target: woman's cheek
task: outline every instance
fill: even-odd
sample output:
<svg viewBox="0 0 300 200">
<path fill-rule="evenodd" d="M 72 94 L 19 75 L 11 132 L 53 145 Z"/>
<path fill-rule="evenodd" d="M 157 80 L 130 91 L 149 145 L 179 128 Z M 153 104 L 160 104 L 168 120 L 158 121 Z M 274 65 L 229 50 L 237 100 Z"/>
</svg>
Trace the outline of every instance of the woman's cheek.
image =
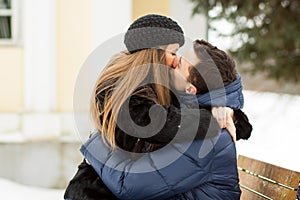
<svg viewBox="0 0 300 200">
<path fill-rule="evenodd" d="M 166 57 L 166 65 L 169 67 L 171 67 L 173 64 L 175 57 L 175 56 L 167 54 Z"/>
</svg>

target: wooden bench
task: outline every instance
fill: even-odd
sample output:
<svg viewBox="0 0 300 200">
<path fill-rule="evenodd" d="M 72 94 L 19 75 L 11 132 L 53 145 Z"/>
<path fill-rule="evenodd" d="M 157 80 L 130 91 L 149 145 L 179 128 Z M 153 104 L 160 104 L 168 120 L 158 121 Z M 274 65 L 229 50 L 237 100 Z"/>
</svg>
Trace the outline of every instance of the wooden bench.
<svg viewBox="0 0 300 200">
<path fill-rule="evenodd" d="M 296 200 L 297 193 L 300 193 L 299 189 L 300 173 L 295 171 L 290 170 L 267 163 L 240 155 L 239 154 L 238 161 L 238 168 L 240 183 L 240 187 L 242 191 L 241 200 L 253 200 L 270 199 L 279 200 L 283 199 L 290 200 Z M 295 157 L 295 162 L 299 162 L 298 158 Z"/>
</svg>

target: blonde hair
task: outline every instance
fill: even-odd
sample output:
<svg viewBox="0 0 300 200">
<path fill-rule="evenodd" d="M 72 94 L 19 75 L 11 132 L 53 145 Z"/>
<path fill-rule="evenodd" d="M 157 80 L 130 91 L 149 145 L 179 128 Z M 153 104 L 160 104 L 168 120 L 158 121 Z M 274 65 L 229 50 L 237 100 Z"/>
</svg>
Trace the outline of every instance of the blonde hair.
<svg viewBox="0 0 300 200">
<path fill-rule="evenodd" d="M 166 61 L 165 57 L 165 53 L 163 50 L 153 49 L 145 49 L 132 54 L 124 52 L 118 54 L 110 60 L 101 74 L 96 83 L 91 99 L 91 107 L 90 107 L 92 119 L 97 129 L 102 132 L 102 140 L 113 149 L 116 147 L 115 139 L 116 121 L 121 107 L 127 99 L 129 99 L 132 94 L 139 94 L 137 90 L 146 78 L 149 78 L 149 74 L 151 75 L 152 83 L 159 83 L 154 85 L 154 90 L 157 96 L 155 100 L 158 103 L 162 105 L 170 105 L 170 90 L 162 85 L 169 86 L 169 76 L 167 67 L 159 66 L 160 64 L 165 65 Z"/>
</svg>

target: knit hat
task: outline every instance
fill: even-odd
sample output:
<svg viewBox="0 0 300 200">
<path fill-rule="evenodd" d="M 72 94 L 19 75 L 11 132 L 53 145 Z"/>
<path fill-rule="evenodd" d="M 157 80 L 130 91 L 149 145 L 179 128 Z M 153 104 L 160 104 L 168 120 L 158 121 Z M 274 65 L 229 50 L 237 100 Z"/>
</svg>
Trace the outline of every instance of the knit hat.
<svg viewBox="0 0 300 200">
<path fill-rule="evenodd" d="M 178 43 L 181 47 L 184 43 L 184 37 L 183 32 L 180 26 L 174 21 L 170 18 L 163 16 L 154 14 L 150 14 L 139 18 L 132 23 L 126 32 L 124 42 L 129 52 L 132 53 L 136 52 L 140 50 L 169 44 Z"/>
</svg>

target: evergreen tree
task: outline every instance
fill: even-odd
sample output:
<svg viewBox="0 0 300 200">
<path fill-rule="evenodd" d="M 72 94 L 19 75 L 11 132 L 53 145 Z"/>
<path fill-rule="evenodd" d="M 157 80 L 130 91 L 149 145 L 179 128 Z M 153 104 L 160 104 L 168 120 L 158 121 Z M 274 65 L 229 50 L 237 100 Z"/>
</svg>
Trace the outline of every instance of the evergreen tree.
<svg viewBox="0 0 300 200">
<path fill-rule="evenodd" d="M 300 0 L 253 0 L 249 1 L 241 0 L 189 0 L 194 4 L 193 14 L 205 14 L 208 18 L 208 26 L 210 30 L 217 30 L 212 24 L 218 20 L 222 19 L 226 20 L 234 25 L 234 29 L 231 33 L 226 35 L 227 37 L 238 38 L 241 44 L 231 48 L 229 52 L 242 63 L 246 63 L 250 65 L 249 70 L 254 73 L 261 72 L 266 73 L 270 78 L 290 82 L 300 82 Z M 222 35 L 222 31 L 219 33 Z"/>
</svg>

